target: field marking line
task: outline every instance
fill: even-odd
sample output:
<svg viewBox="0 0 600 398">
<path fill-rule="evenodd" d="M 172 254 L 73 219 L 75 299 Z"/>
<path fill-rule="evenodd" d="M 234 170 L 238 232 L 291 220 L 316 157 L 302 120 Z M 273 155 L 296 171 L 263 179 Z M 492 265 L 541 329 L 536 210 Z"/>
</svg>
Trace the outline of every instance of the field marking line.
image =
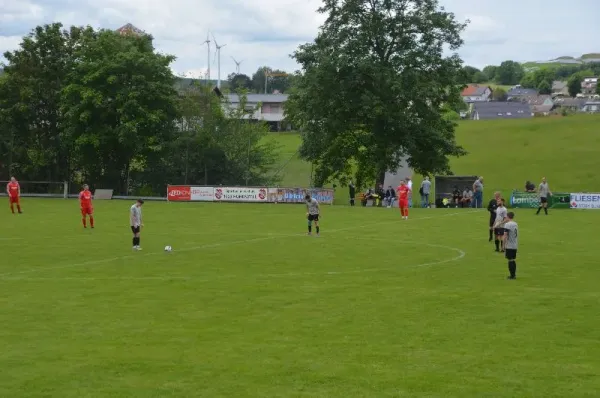
<svg viewBox="0 0 600 398">
<path fill-rule="evenodd" d="M 163 250 L 158 252 L 151 252 L 139 253 L 96 260 L 92 260 L 78 263 L 66 264 L 48 267 L 28 269 L 16 272 L 0 273 L 0 279 L 5 279 L 9 276 L 41 272 L 45 271 L 79 267 L 91 265 L 103 264 L 121 260 L 143 257 L 160 254 L 164 254 Z M 280 234 L 248 239 L 232 241 L 219 242 L 181 249 L 177 249 L 174 253 L 193 251 L 218 247 L 262 241 L 291 237 L 307 236 L 305 233 L 300 233 L 296 234 Z M 385 225 L 393 223 L 395 224 L 417 220 L 435 219 L 449 216 L 480 213 L 477 211 L 469 211 L 465 211 L 450 213 L 439 216 L 432 216 L 415 218 L 408 221 L 403 221 L 398 219 L 368 224 L 364 224 L 360 226 L 353 225 L 353 226 L 330 230 L 326 232 L 327 234 L 340 232 L 355 229 L 359 227 L 365 227 Z"/>
<path fill-rule="evenodd" d="M 384 267 L 337 271 L 305 272 L 298 273 L 292 272 L 287 273 L 271 274 L 238 275 L 234 274 L 217 276 L 211 278 L 183 276 L 167 276 L 113 277 L 26 277 L 1 278 L 3 280 L 16 281 L 20 280 L 35 281 L 64 281 L 68 280 L 81 281 L 116 280 L 124 280 L 138 281 L 146 280 L 169 281 L 178 280 L 185 281 L 212 282 L 217 280 L 236 279 L 248 279 L 281 278 L 311 276 L 324 276 L 379 272 L 437 265 L 461 260 L 466 256 L 466 252 L 461 249 L 448 246 L 412 241 L 399 241 L 387 239 L 371 238 L 355 238 L 361 240 L 388 242 L 398 244 L 408 245 L 409 244 L 442 248 L 459 253 L 451 258 L 423 263 L 397 267 Z M 289 235 L 292 236 L 306 236 L 304 235 Z"/>
</svg>

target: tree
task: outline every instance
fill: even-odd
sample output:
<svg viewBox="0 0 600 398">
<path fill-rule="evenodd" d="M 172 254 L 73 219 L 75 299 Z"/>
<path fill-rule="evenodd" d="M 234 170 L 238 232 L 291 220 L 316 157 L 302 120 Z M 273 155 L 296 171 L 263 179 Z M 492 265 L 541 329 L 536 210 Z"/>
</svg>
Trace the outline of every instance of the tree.
<svg viewBox="0 0 600 398">
<path fill-rule="evenodd" d="M 537 87 L 536 80 L 533 73 L 526 73 L 522 78 L 519 84 L 523 87 L 526 88 L 535 88 Z"/>
<path fill-rule="evenodd" d="M 548 95 L 552 93 L 552 85 L 548 80 L 544 80 L 540 82 L 540 83 L 537 87 L 539 94 Z"/>
<path fill-rule="evenodd" d="M 511 85 L 518 84 L 521 80 L 524 74 L 524 71 L 521 65 L 517 62 L 510 60 L 501 63 L 501 65 L 497 68 L 495 78 L 496 83 L 503 85 Z"/>
<path fill-rule="evenodd" d="M 229 86 L 232 91 L 245 90 L 252 90 L 253 86 L 253 82 L 252 82 L 251 78 L 244 74 L 237 74 L 233 73 L 228 76 Z"/>
<path fill-rule="evenodd" d="M 571 76 L 568 80 L 567 85 L 570 97 L 574 97 L 578 94 L 581 93 L 582 87 L 581 89 L 581 85 L 583 78 L 578 74 L 576 74 Z"/>
<path fill-rule="evenodd" d="M 485 74 L 484 72 L 478 71 L 479 72 L 475 72 L 472 78 L 472 82 L 477 84 L 486 82 L 489 80 Z"/>
<path fill-rule="evenodd" d="M 465 78 L 464 82 L 465 84 L 474 83 L 478 83 L 474 81 L 475 74 L 477 73 L 481 73 L 482 72 L 478 69 L 474 67 L 470 66 L 467 65 L 462 68 Z"/>
<path fill-rule="evenodd" d="M 498 67 L 493 65 L 488 65 L 483 68 L 482 72 L 486 77 L 486 81 L 493 81 L 495 78 Z"/>
<path fill-rule="evenodd" d="M 78 159 L 79 169 L 83 176 L 99 185 L 113 188 L 118 192 L 128 194 L 130 173 L 143 169 L 148 159 L 156 153 L 161 152 L 174 137 L 176 113 L 174 79 L 169 67 L 175 57 L 156 53 L 152 45 L 152 38 L 148 36 L 123 36 L 111 31 L 101 31 L 85 37 L 80 47 L 75 51 L 74 56 L 78 61 L 70 77 L 70 83 L 63 91 L 61 110 L 65 118 L 65 130 L 73 142 Z"/>
<path fill-rule="evenodd" d="M 600 95 L 600 84 L 597 84 L 595 92 L 597 95 Z"/>
<path fill-rule="evenodd" d="M 499 87 L 495 89 L 494 88 L 492 95 L 493 100 L 496 101 L 506 101 L 507 99 L 507 91 Z"/>
<path fill-rule="evenodd" d="M 396 170 L 402 159 L 406 158 L 410 167 L 422 174 L 450 172 L 448 156 L 461 156 L 466 152 L 456 144 L 454 134 L 455 124 L 444 117 L 445 109 L 452 109 L 460 101 L 462 62 L 457 55 L 444 57 L 444 47 L 456 51 L 463 43 L 460 35 L 466 26 L 457 22 L 453 15 L 439 8 L 437 0 L 408 1 L 402 0 L 354 0 L 341 3 L 336 0 L 327 0 L 318 11 L 327 17 L 314 42 L 301 45 L 293 55 L 303 71 L 286 104 L 286 117 L 303 131 L 300 153 L 303 158 L 315 165 L 313 185 L 320 186 L 334 178 L 345 181 L 351 178 L 355 166 L 357 181 L 376 181 L 382 183 L 386 170 Z"/>
<path fill-rule="evenodd" d="M 264 66 L 259 68 L 252 76 L 252 88 L 255 93 L 265 93 L 265 87 L 267 93 L 272 93 L 273 91 L 277 91 L 283 93 L 288 91 L 291 85 L 290 80 L 286 72 L 277 69 L 273 70 L 271 67 Z M 269 78 L 266 87 L 265 85 L 265 78 Z"/>
</svg>

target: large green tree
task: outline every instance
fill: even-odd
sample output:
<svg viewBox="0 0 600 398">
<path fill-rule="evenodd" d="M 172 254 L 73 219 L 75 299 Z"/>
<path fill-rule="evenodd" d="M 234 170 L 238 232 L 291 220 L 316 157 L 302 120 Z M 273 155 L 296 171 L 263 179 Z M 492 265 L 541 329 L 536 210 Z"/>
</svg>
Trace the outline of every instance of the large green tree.
<svg viewBox="0 0 600 398">
<path fill-rule="evenodd" d="M 524 73 L 523 67 L 517 62 L 510 60 L 508 60 L 503 62 L 497 67 L 496 71 L 495 80 L 498 84 L 505 85 L 513 85 L 519 83 L 523 77 Z"/>
<path fill-rule="evenodd" d="M 283 93 L 287 92 L 290 88 L 291 84 L 290 78 L 286 72 L 278 69 L 273 69 L 267 66 L 263 66 L 258 68 L 256 72 L 252 76 L 252 88 L 255 93 L 265 93 L 265 88 L 267 93 L 272 93 L 276 91 Z M 265 79 L 268 79 L 266 86 L 265 85 Z"/>
<path fill-rule="evenodd" d="M 332 179 L 349 179 L 355 169 L 357 181 L 382 181 L 387 170 L 395 170 L 404 157 L 412 168 L 421 173 L 450 172 L 448 156 L 459 156 L 466 153 L 455 141 L 455 124 L 443 116 L 445 110 L 454 108 L 460 100 L 462 61 L 457 55 L 444 56 L 445 47 L 454 52 L 462 45 L 461 33 L 466 26 L 456 21 L 454 15 L 441 9 L 436 0 L 409 1 L 405 0 L 326 0 L 319 11 L 327 17 L 314 42 L 301 45 L 293 55 L 303 70 L 286 105 L 286 117 L 304 132 L 300 155 L 315 165 L 314 184 L 318 186 Z"/>
<path fill-rule="evenodd" d="M 63 91 L 61 110 L 65 118 L 65 131 L 74 144 L 80 171 L 85 178 L 100 186 L 110 187 L 121 193 L 128 193 L 130 172 L 142 169 L 154 154 L 163 151 L 166 145 L 174 138 L 176 112 L 174 78 L 169 67 L 175 57 L 155 53 L 150 36 L 123 36 L 111 31 L 101 31 L 85 37 L 82 44 L 74 53 L 77 62 L 69 78 L 70 83 Z"/>
<path fill-rule="evenodd" d="M 252 90 L 253 87 L 253 83 L 251 78 L 244 74 L 237 74 L 233 73 L 228 76 L 229 87 L 231 91 L 246 90 Z"/>
<path fill-rule="evenodd" d="M 578 74 L 573 74 L 568 80 L 567 85 L 570 97 L 574 97 L 578 94 L 581 93 L 582 89 L 581 84 L 583 80 L 583 77 Z"/>
</svg>

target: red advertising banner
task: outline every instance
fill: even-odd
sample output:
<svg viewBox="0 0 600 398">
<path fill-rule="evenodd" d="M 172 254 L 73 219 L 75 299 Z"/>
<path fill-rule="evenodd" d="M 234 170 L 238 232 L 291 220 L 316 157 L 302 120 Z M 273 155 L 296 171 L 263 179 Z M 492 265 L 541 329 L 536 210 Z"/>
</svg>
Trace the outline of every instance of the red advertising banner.
<svg viewBox="0 0 600 398">
<path fill-rule="evenodd" d="M 167 201 L 191 201 L 192 192 L 190 186 L 173 186 L 169 185 L 167 188 Z"/>
</svg>

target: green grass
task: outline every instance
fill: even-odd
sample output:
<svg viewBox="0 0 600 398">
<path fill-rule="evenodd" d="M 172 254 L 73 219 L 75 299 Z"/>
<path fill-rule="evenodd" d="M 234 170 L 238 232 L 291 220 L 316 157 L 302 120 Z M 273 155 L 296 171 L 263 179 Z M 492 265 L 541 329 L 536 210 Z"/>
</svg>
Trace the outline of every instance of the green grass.
<svg viewBox="0 0 600 398">
<path fill-rule="evenodd" d="M 590 243 L 600 221 L 600 212 L 563 210 L 535 218 L 531 211 L 519 211 L 520 243 L 517 281 L 506 281 L 506 260 L 493 252 L 486 235 L 487 215 L 484 211 L 414 210 L 409 221 L 400 221 L 397 210 L 338 206 L 324 207 L 320 239 L 303 236 L 306 226 L 302 205 L 262 205 L 146 203 L 144 210 L 143 252 L 131 253 L 127 222 L 128 202 L 96 201 L 97 228 L 93 231 L 80 228 L 77 201 L 24 199 L 24 216 L 2 214 L 0 280 L 0 396 L 5 397 L 378 397 L 561 397 L 596 397 L 600 388 L 599 278 L 598 249 Z M 163 245 L 173 245 L 174 253 L 163 253 Z"/>
<path fill-rule="evenodd" d="M 600 157 L 597 153 L 600 146 L 600 135 L 597 130 L 600 125 L 600 115 L 580 115 L 569 117 L 552 117 L 515 120 L 463 121 L 459 123 L 456 133 L 457 142 L 470 153 L 466 156 L 451 160 L 451 168 L 456 175 L 484 175 L 487 193 L 498 190 L 507 195 L 514 189 L 523 189 L 527 179 L 537 182 L 544 176 L 548 178 L 551 188 L 557 192 L 600 192 L 600 181 L 596 176 L 596 171 L 600 169 Z M 283 171 L 287 185 L 298 186 L 306 186 L 306 174 L 310 175 L 310 165 L 295 156 Z M 289 154 L 300 145 L 300 136 L 291 134 L 279 136 Z M 346 190 L 341 188 L 336 203 L 346 203 Z M 418 184 L 423 177 L 417 175 L 413 177 Z"/>
<path fill-rule="evenodd" d="M 502 85 L 491 82 L 487 82 L 485 83 L 481 83 L 478 85 L 483 86 L 489 86 L 493 90 L 500 88 L 504 89 L 506 91 L 510 90 L 513 86 L 511 85 Z"/>
</svg>

